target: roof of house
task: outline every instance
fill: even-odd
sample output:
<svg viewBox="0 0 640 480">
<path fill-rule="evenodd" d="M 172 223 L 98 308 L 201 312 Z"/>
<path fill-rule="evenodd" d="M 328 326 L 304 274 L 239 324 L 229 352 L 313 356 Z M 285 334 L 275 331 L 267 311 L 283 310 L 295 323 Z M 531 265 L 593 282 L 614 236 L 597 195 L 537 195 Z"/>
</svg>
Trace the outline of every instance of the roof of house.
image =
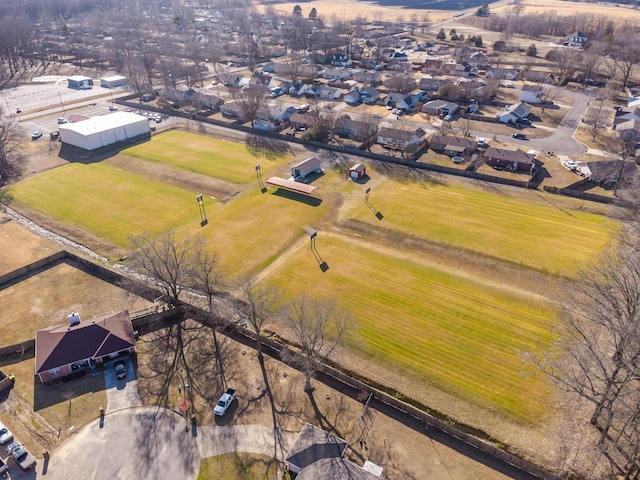
<svg viewBox="0 0 640 480">
<path fill-rule="evenodd" d="M 416 130 L 407 130 L 398 128 L 386 127 L 381 127 L 379 133 L 380 136 L 384 138 L 390 138 L 395 139 L 399 141 L 409 141 L 415 137 L 422 138 L 426 133 L 423 129 L 419 128 Z"/>
<path fill-rule="evenodd" d="M 522 86 L 522 91 L 528 91 L 536 93 L 542 93 L 543 91 L 543 87 L 538 85 L 532 85 L 526 84 Z"/>
<path fill-rule="evenodd" d="M 423 104 L 423 109 L 426 107 L 434 109 L 440 109 L 445 108 L 450 111 L 459 109 L 459 105 L 455 103 L 444 100 L 439 99 L 437 100 L 432 100 Z"/>
<path fill-rule="evenodd" d="M 297 123 L 309 125 L 315 125 L 318 119 L 316 114 L 310 113 L 303 114 L 299 113 L 294 113 L 290 118 L 291 123 Z"/>
<path fill-rule="evenodd" d="M 519 149 L 513 150 L 509 150 L 501 149 L 493 147 L 490 147 L 485 150 L 484 156 L 491 159 L 502 160 L 521 163 L 533 163 L 535 160 L 535 155 L 533 154 L 527 153 Z"/>
<path fill-rule="evenodd" d="M 432 145 L 442 145 L 446 147 L 453 146 L 458 147 L 471 148 L 473 149 L 477 147 L 477 142 L 462 137 L 450 136 L 439 135 L 435 135 L 431 137 L 429 143 Z"/>
<path fill-rule="evenodd" d="M 627 162 L 620 160 L 612 160 L 608 161 L 586 162 L 591 173 L 590 176 L 590 180 L 595 183 L 608 184 L 618 183 L 618 181 L 631 181 L 637 176 L 638 172 L 636 164 L 632 162 Z"/>
<path fill-rule="evenodd" d="M 368 472 L 361 467 L 342 457 L 348 445 L 346 441 L 310 424 L 306 423 L 285 458 L 285 462 L 295 466 L 301 470 L 296 477 L 299 480 L 379 480 L 380 477 Z"/>
<path fill-rule="evenodd" d="M 519 117 L 523 117 L 529 114 L 531 110 L 530 106 L 523 102 L 519 102 L 519 103 L 511 105 L 505 109 L 507 112 L 512 113 L 518 116 Z"/>
<path fill-rule="evenodd" d="M 97 358 L 121 351 L 135 346 L 135 339 L 128 310 L 119 312 L 101 315 L 73 326 L 65 324 L 46 328 L 36 331 L 35 373 L 40 373 L 89 358 Z"/>
</svg>

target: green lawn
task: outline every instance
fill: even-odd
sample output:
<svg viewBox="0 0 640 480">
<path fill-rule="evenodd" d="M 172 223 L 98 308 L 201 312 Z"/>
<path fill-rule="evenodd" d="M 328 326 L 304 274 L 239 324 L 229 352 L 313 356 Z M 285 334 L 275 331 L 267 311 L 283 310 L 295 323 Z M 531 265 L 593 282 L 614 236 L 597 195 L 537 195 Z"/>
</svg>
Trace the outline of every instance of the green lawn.
<svg viewBox="0 0 640 480">
<path fill-rule="evenodd" d="M 580 211 L 561 209 L 549 204 L 529 202 L 490 192 L 456 186 L 427 184 L 387 182 L 377 187 L 370 197 L 371 204 L 385 216 L 381 223 L 366 205 L 360 204 L 348 213 L 348 218 L 433 241 L 451 245 L 553 274 L 568 275 L 575 273 L 576 266 L 597 257 L 611 240 L 618 227 L 618 223 L 604 216 Z"/>
<path fill-rule="evenodd" d="M 204 459 L 201 461 L 200 470 L 198 474 L 197 480 L 254 480 L 272 478 L 276 478 L 277 462 L 269 457 L 262 455 L 239 453 L 233 453 Z"/>
<path fill-rule="evenodd" d="M 153 141 L 144 143 L 125 150 L 123 154 L 147 161 L 165 164 L 181 169 L 218 178 L 236 184 L 246 184 L 256 181 L 255 165 L 260 163 L 268 173 L 276 167 L 282 166 L 281 170 L 285 170 L 284 165 L 293 161 L 291 156 L 275 155 L 270 159 L 243 144 L 221 140 L 206 136 L 180 131 L 169 131 L 153 137 Z M 281 176 L 283 172 L 277 171 L 276 175 Z"/>
<path fill-rule="evenodd" d="M 71 224 L 87 231 L 120 247 L 128 246 L 128 236 L 139 234 L 145 231 L 159 231 L 171 228 L 177 229 L 188 222 L 200 222 L 193 192 L 135 175 L 101 163 L 89 164 L 75 164 L 67 165 L 23 181 L 11 187 L 10 194 L 14 203 L 51 217 L 61 223 Z"/>
<path fill-rule="evenodd" d="M 350 345 L 382 363 L 393 365 L 403 371 L 412 371 L 425 379 L 425 386 L 431 383 L 462 398 L 499 412 L 519 422 L 538 422 L 543 418 L 550 399 L 550 387 L 541 374 L 522 360 L 524 351 L 546 346 L 551 341 L 550 322 L 555 310 L 531 296 L 488 286 L 478 281 L 421 264 L 413 260 L 393 257 L 377 252 L 374 246 L 366 248 L 337 237 L 317 237 L 318 252 L 330 267 L 324 274 L 308 248 L 301 248 L 266 282 L 277 284 L 290 293 L 309 292 L 318 297 L 338 299 L 352 314 L 358 325 Z"/>
</svg>

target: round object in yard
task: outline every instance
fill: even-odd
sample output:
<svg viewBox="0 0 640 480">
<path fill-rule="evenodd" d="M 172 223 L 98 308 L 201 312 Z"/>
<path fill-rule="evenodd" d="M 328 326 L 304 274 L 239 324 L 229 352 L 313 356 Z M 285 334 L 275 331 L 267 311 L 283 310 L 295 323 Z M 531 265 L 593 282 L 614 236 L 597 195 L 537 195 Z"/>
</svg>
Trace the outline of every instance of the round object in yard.
<svg viewBox="0 0 640 480">
<path fill-rule="evenodd" d="M 460 164 L 464 162 L 464 158 L 460 156 L 454 156 L 453 158 L 452 156 L 452 161 L 456 164 Z"/>
<path fill-rule="evenodd" d="M 182 412 L 186 412 L 190 409 L 191 405 L 191 402 L 187 399 L 183 397 L 181 397 L 178 401 L 177 405 L 178 409 Z"/>
</svg>

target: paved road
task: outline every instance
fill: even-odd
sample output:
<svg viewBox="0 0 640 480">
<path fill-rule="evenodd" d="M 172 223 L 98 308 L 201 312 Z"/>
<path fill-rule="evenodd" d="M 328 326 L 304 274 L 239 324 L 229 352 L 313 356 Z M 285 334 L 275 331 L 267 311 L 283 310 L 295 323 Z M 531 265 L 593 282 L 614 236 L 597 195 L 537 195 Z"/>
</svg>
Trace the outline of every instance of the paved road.
<svg viewBox="0 0 640 480">
<path fill-rule="evenodd" d="M 281 435 L 282 448 L 274 448 L 274 432 L 272 428 L 256 425 L 198 427 L 195 437 L 190 429 L 186 431 L 184 418 L 172 411 L 153 407 L 141 407 L 119 411 L 105 416 L 104 425 L 101 429 L 99 419 L 88 424 L 69 439 L 51 456 L 46 473 L 46 479 L 56 480 L 81 479 L 85 480 L 144 479 L 154 480 L 161 478 L 187 480 L 196 478 L 202 458 L 233 452 L 260 453 L 281 459 L 293 442 L 295 435 L 286 432 Z M 38 474 L 42 473 L 44 463 L 41 459 L 37 468 Z"/>
</svg>

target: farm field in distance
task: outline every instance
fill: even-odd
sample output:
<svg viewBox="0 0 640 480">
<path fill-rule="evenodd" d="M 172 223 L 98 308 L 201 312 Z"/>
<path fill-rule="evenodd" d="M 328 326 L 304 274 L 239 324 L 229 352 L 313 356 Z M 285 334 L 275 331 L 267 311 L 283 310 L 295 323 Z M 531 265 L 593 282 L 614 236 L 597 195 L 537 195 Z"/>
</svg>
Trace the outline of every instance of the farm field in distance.
<svg viewBox="0 0 640 480">
<path fill-rule="evenodd" d="M 616 223 L 603 216 L 520 199 L 496 189 L 487 192 L 474 187 L 385 179 L 372 168 L 373 183 L 362 185 L 352 183 L 336 169 L 325 168 L 325 174 L 312 183 L 319 188 L 321 202 L 286 193 L 263 193 L 248 177 L 255 179 L 256 152 L 245 146 L 245 159 L 236 145 L 230 144 L 231 156 L 219 153 L 214 160 L 225 164 L 212 168 L 203 157 L 183 155 L 187 143 L 209 152 L 224 147 L 224 142 L 188 133 L 161 134 L 133 149 L 139 166 L 130 171 L 117 167 L 131 157 L 131 149 L 97 164 L 71 164 L 27 179 L 10 188 L 13 206 L 69 223 L 122 249 L 126 247 L 126 234 L 172 228 L 181 233 L 202 233 L 228 272 L 229 280 L 247 273 L 258 274 L 262 280 L 279 283 L 291 294 L 294 288 L 341 300 L 361 325 L 351 344 L 374 361 L 417 373 L 428 384 L 487 408 L 522 425 L 542 421 L 551 386 L 521 359 L 526 349 L 547 345 L 552 340 L 550 326 L 556 304 L 519 286 L 500 284 L 501 278 L 492 278 L 489 286 L 461 261 L 454 270 L 439 267 L 437 259 L 418 248 L 379 243 L 378 228 L 397 238 L 411 236 L 442 246 L 452 252 L 472 251 L 494 263 L 563 275 L 572 275 L 576 263 L 598 255 L 616 229 Z M 238 187 L 238 193 L 222 202 L 204 198 L 208 224 L 201 228 L 195 194 L 208 191 L 194 191 L 191 186 L 166 185 L 147 177 L 155 168 L 178 175 L 186 170 L 204 180 L 212 170 L 228 183 L 248 169 L 247 184 Z M 309 249 L 305 225 L 319 228 L 318 251 L 330 268 L 323 273 Z M 298 158 L 288 155 L 265 164 L 265 169 L 279 175 Z M 371 201 L 385 216 L 379 221 L 361 201 L 366 185 L 374 184 Z M 367 226 L 354 232 L 349 225 L 354 222 Z M 77 191 L 79 195 L 73 203 L 67 198 Z M 143 160 L 148 151 L 152 161 Z"/>
</svg>

